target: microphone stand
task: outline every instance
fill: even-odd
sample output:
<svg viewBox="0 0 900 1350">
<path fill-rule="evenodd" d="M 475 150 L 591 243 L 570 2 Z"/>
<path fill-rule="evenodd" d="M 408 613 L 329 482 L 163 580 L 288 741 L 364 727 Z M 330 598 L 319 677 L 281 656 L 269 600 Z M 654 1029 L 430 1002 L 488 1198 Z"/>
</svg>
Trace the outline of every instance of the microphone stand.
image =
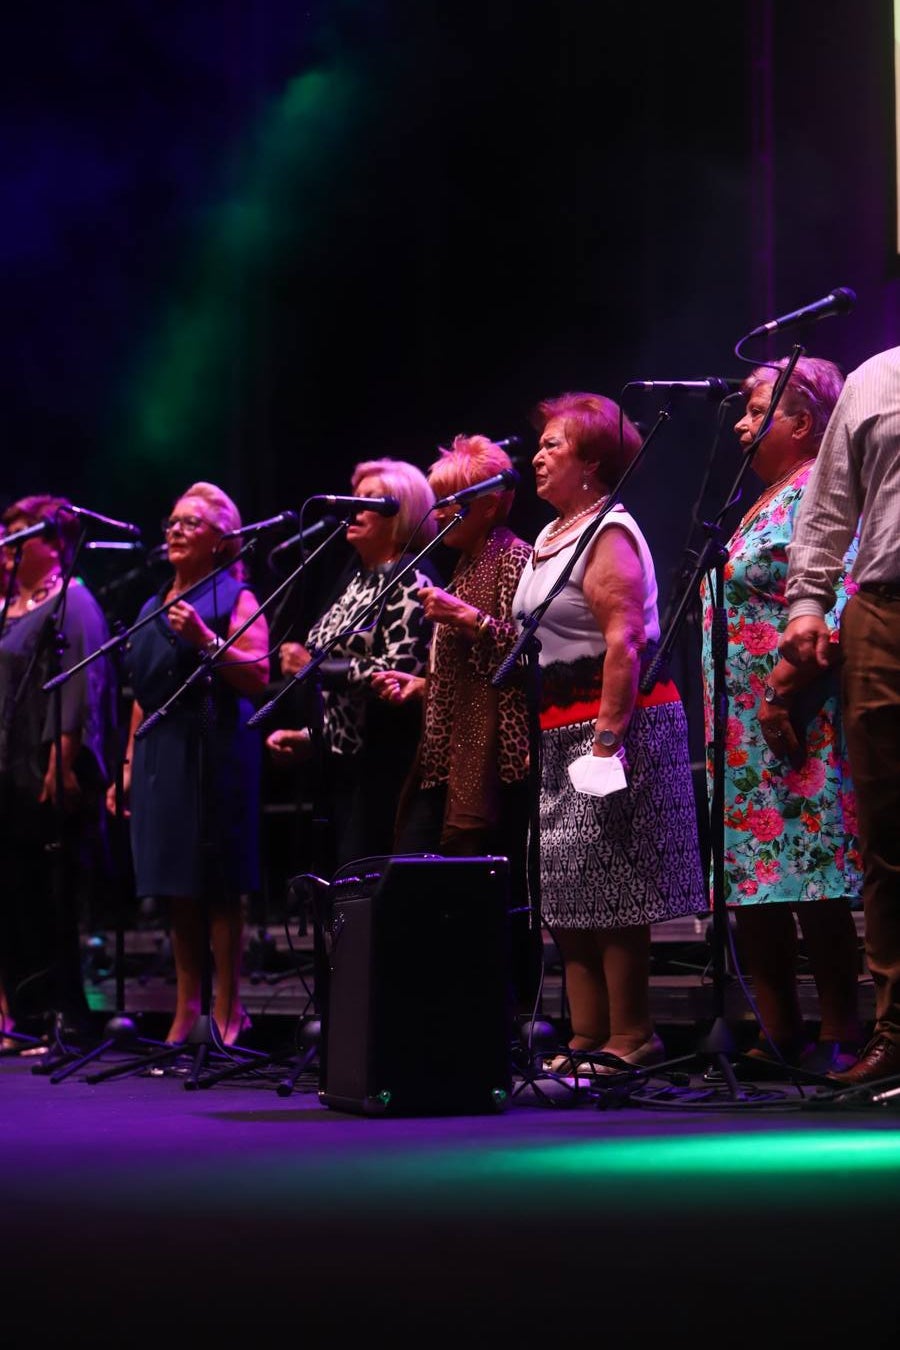
<svg viewBox="0 0 900 1350">
<path fill-rule="evenodd" d="M 135 733 L 136 740 L 150 733 L 195 683 L 204 682 L 199 713 L 198 766 L 199 838 L 201 883 L 199 900 L 204 929 L 204 954 L 201 975 L 201 1010 L 186 1040 L 173 1045 L 165 1044 L 148 1053 L 87 1076 L 85 1081 L 92 1084 L 154 1067 L 161 1071 L 164 1064 L 187 1054 L 193 1053 L 193 1063 L 184 1087 L 191 1089 L 199 1086 L 199 1076 L 210 1055 L 232 1058 L 238 1053 L 252 1058 L 257 1052 L 242 1048 L 239 1052 L 223 1044 L 211 1012 L 212 972 L 209 917 L 211 906 L 212 867 L 215 844 L 211 831 L 209 739 L 214 719 L 212 696 L 212 655 L 202 652 L 197 667 L 161 707 L 147 716 Z M 172 600 L 164 603 L 115 638 L 109 646 L 122 645 L 138 630 L 178 603 L 206 588 L 251 550 L 256 542 L 252 537 L 236 554 Z M 230 648 L 249 626 L 249 622 L 242 625 L 219 649 L 223 652 Z"/>
<path fill-rule="evenodd" d="M 713 521 L 704 523 L 707 539 L 674 613 L 668 631 L 638 685 L 643 693 L 651 689 L 674 644 L 703 575 L 712 568 L 714 575 L 711 645 L 713 672 L 713 763 L 710 811 L 710 841 L 712 884 L 712 935 L 713 1021 L 709 1031 L 701 1039 L 694 1054 L 673 1062 L 683 1064 L 698 1058 L 709 1086 L 681 1088 L 668 1086 L 662 1091 L 643 1086 L 629 1100 L 658 1108 L 688 1106 L 760 1107 L 781 1099 L 783 1092 L 739 1084 L 732 1062 L 737 1058 L 735 1039 L 725 1017 L 726 954 L 729 944 L 728 918 L 724 895 L 724 775 L 728 701 L 726 689 L 727 617 L 724 602 L 724 570 L 728 555 L 722 536 L 722 522 L 728 511 L 740 499 L 740 489 L 758 446 L 768 432 L 776 410 L 796 364 L 805 349 L 797 345 L 774 386 L 770 403 L 761 425 L 747 451 L 727 498 Z M 791 1069 L 795 1082 L 821 1083 L 821 1076 Z"/>
<path fill-rule="evenodd" d="M 73 991 L 73 986 L 81 980 L 77 913 L 74 899 L 66 896 L 73 841 L 66 817 L 63 753 L 62 706 L 61 685 L 72 675 L 70 671 L 57 676 L 43 686 L 45 691 L 52 689 L 51 699 L 54 761 L 53 836 L 46 848 L 51 860 L 51 889 L 55 936 L 52 963 L 54 991 L 57 996 L 63 991 L 62 1004 Z M 19 705 L 34 675 L 43 649 L 49 650 L 51 668 L 59 672 L 67 640 L 60 623 L 65 611 L 69 588 L 87 532 L 86 523 L 81 528 L 69 565 L 64 571 L 60 591 L 43 623 L 42 628 L 13 700 L 13 711 Z M 32 1067 L 33 1074 L 49 1074 L 78 1057 L 79 1051 L 65 1040 L 65 1008 L 58 1007 L 52 1011 L 54 1046 L 48 1057 Z"/>
<path fill-rule="evenodd" d="M 200 1086 L 210 1086 L 219 1081 L 232 1078 L 245 1071 L 254 1072 L 263 1062 L 274 1064 L 293 1058 L 294 1068 L 278 1085 L 278 1095 L 288 1095 L 302 1072 L 310 1065 L 315 1052 L 313 1037 L 316 1031 L 322 1045 L 327 1008 L 321 992 L 327 984 L 327 966 L 325 958 L 324 918 L 327 902 L 321 897 L 311 907 L 314 938 L 314 1019 L 306 1021 L 306 1008 L 302 1017 L 306 1024 L 303 1038 L 308 1042 L 298 1057 L 294 1046 L 286 1053 L 270 1055 L 248 1066 L 235 1065 L 226 1067 L 206 1076 Z M 352 625 L 336 635 L 262 707 L 253 714 L 247 725 L 254 727 L 266 722 L 286 694 L 307 679 L 320 667 L 334 646 L 365 626 L 363 622 L 370 614 L 377 616 L 389 594 L 436 547 L 443 537 L 468 511 L 467 505 L 460 504 L 458 512 L 415 557 L 401 569 L 387 579 L 381 589 L 356 617 Z M 310 884 L 328 890 L 330 885 L 312 873 L 306 873 L 303 878 L 295 878 L 295 882 L 308 879 Z M 311 561 L 347 522 L 349 515 L 306 561 Z M 295 579 L 296 572 L 288 577 L 276 594 Z M 216 652 L 216 659 L 220 659 L 225 647 Z M 319 1062 L 321 1078 L 322 1061 L 320 1054 Z"/>
<path fill-rule="evenodd" d="M 13 565 L 10 571 L 2 611 L 0 611 L 0 638 L 5 628 L 9 607 L 15 591 L 15 586 L 22 557 L 23 541 L 19 537 L 14 546 Z M 0 1050 L 0 1057 L 18 1054 L 22 1049 L 38 1045 L 39 1038 L 10 1029 L 3 1025 L 0 1018 L 0 1036 L 14 1043 L 10 1049 Z M 9 547 L 9 539 L 5 539 L 0 545 Z M 8 997 L 8 991 L 4 990 L 4 994 Z"/>
<path fill-rule="evenodd" d="M 142 1046 L 151 1049 L 164 1049 L 160 1041 L 138 1036 L 136 1019 L 127 1012 L 125 988 L 125 911 L 132 894 L 129 882 L 129 841 L 124 789 L 124 768 L 127 743 L 127 717 L 122 698 L 122 675 L 119 651 L 115 655 L 119 714 L 122 720 L 118 735 L 114 783 L 114 810 L 112 820 L 112 853 L 115 879 L 114 980 L 115 988 L 115 1010 L 105 1025 L 101 1041 L 85 1054 L 75 1058 L 50 1075 L 50 1084 L 56 1084 L 98 1059 L 111 1049 L 122 1051 Z"/>
</svg>

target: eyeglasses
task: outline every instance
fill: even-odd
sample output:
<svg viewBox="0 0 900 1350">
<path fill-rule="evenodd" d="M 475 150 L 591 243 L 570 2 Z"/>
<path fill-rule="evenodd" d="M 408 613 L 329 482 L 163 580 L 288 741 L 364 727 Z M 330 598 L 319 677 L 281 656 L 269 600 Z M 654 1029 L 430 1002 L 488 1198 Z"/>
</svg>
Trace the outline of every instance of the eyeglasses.
<svg viewBox="0 0 900 1350">
<path fill-rule="evenodd" d="M 168 534 L 178 527 L 186 534 L 191 535 L 198 531 L 201 527 L 206 526 L 221 532 L 218 527 L 206 520 L 193 516 L 179 516 L 162 519 L 161 525 L 163 533 Z"/>
</svg>

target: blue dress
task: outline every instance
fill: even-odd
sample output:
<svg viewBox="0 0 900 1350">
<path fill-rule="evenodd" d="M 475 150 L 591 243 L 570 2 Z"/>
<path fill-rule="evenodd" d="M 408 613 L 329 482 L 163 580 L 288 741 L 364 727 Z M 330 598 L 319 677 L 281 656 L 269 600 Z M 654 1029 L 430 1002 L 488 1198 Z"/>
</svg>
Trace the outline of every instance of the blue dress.
<svg viewBox="0 0 900 1350">
<path fill-rule="evenodd" d="M 131 834 L 137 896 L 197 896 L 203 893 L 203 839 L 208 841 L 211 893 L 220 896 L 254 890 L 259 882 L 259 841 L 261 733 L 246 726 L 254 706 L 214 672 L 210 691 L 203 680 L 197 681 L 147 733 L 134 741 L 131 792 Z M 135 633 L 129 645 L 128 668 L 135 698 L 146 717 L 161 707 L 198 665 L 198 651 L 173 632 L 165 616 L 159 616 Z M 245 583 L 220 575 L 188 599 L 207 626 L 225 638 L 231 616 Z M 201 738 L 203 710 L 208 691 L 211 713 L 206 739 Z M 164 600 L 165 591 L 144 604 L 139 619 L 153 611 Z"/>
</svg>

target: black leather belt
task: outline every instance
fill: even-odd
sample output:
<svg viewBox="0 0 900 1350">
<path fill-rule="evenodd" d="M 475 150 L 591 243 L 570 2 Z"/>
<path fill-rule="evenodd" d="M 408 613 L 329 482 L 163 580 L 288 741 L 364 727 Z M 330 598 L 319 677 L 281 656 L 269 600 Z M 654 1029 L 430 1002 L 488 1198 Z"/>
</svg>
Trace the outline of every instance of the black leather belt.
<svg viewBox="0 0 900 1350">
<path fill-rule="evenodd" d="M 900 599 L 900 583 L 886 582 L 866 582 L 861 584 L 859 589 L 867 593 L 874 594 L 882 598 L 892 600 L 896 600 Z"/>
</svg>

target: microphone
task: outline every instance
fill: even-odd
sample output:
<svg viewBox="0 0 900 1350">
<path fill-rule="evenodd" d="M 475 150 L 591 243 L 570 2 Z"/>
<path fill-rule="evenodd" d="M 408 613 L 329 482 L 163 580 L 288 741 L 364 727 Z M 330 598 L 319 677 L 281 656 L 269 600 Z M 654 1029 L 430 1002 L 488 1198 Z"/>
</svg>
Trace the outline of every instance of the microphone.
<svg viewBox="0 0 900 1350">
<path fill-rule="evenodd" d="M 297 514 L 293 511 L 288 510 L 281 513 L 276 516 L 242 526 L 241 528 L 228 531 L 222 534 L 219 544 L 233 538 L 239 538 L 245 535 L 261 532 L 271 528 L 276 528 L 283 525 L 295 525 L 298 519 Z"/>
<path fill-rule="evenodd" d="M 442 508 L 453 504 L 464 504 L 471 500 L 488 493 L 508 490 L 516 485 L 519 480 L 519 473 L 514 470 L 502 470 L 501 472 L 487 479 L 444 497 L 436 501 L 432 509 Z"/>
<path fill-rule="evenodd" d="M 790 313 L 783 315 L 756 328 L 748 334 L 749 338 L 780 331 L 801 324 L 833 316 L 837 314 L 850 312 L 856 302 L 856 294 L 851 288 L 838 287 L 823 298 Z"/>
<path fill-rule="evenodd" d="M 28 539 L 45 536 L 56 536 L 56 524 L 55 517 L 50 517 L 39 522 L 33 526 L 29 526 L 8 535 L 0 534 L 0 547 L 14 547 L 25 543 Z"/>
<path fill-rule="evenodd" d="M 740 392 L 743 381 L 739 379 L 728 379 L 717 377 L 709 377 L 701 380 L 673 381 L 632 381 L 625 388 L 635 388 L 645 391 L 661 390 L 675 395 L 698 396 L 713 401 L 722 399 L 732 393 Z"/>
<path fill-rule="evenodd" d="M 399 512 L 400 504 L 397 498 L 390 495 L 372 498 L 324 494 L 311 497 L 311 501 L 321 501 L 329 506 L 355 510 L 369 510 L 386 517 L 394 516 Z"/>
<path fill-rule="evenodd" d="M 69 514 L 99 523 L 111 529 L 119 530 L 133 538 L 140 539 L 141 530 L 134 524 L 113 519 L 106 516 L 69 503 L 59 508 L 59 514 Z"/>
<path fill-rule="evenodd" d="M 498 447 L 504 449 L 516 448 L 522 446 L 522 437 L 515 435 L 510 436 L 493 442 Z"/>
<path fill-rule="evenodd" d="M 305 545 L 325 533 L 337 527 L 339 523 L 336 517 L 329 515 L 323 517 L 317 522 L 279 544 L 271 550 L 268 556 L 268 561 L 270 562 L 284 552 L 298 544 Z"/>
<path fill-rule="evenodd" d="M 101 550 L 120 551 L 141 551 L 145 548 L 141 540 L 126 541 L 96 540 L 98 541 L 88 541 L 84 546 L 87 551 Z"/>
</svg>

